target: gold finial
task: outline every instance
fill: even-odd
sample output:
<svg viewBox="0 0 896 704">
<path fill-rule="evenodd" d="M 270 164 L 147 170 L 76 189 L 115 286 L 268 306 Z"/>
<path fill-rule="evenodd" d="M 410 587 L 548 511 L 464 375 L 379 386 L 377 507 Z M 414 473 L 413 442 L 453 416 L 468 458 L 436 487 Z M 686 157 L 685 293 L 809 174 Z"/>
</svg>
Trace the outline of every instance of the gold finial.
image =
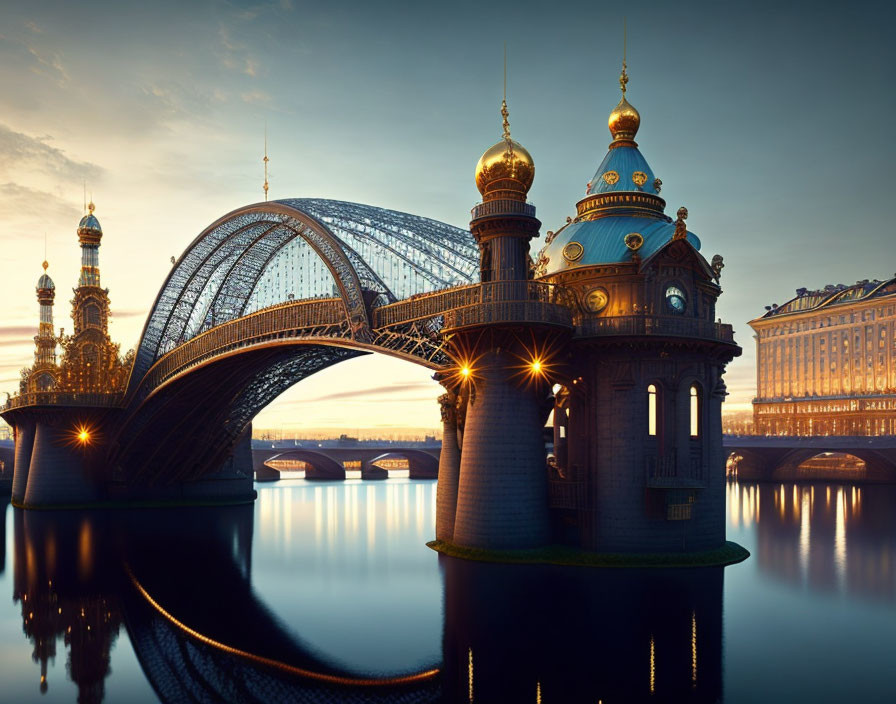
<svg viewBox="0 0 896 704">
<path fill-rule="evenodd" d="M 87 209 L 90 214 L 94 214 L 93 213 L 96 207 L 92 200 L 87 204 Z"/>
<path fill-rule="evenodd" d="M 42 263 L 43 270 L 46 272 L 49 266 L 47 261 L 45 259 Z"/>
<path fill-rule="evenodd" d="M 503 139 L 512 150 L 512 144 L 510 132 L 509 117 L 509 111 L 507 107 L 506 96 L 507 72 L 507 62 L 506 41 L 504 47 L 504 63 L 503 86 L 503 94 L 501 112 L 503 120 Z"/>
<path fill-rule="evenodd" d="M 268 175 L 268 165 L 269 159 L 267 153 L 267 132 L 266 125 L 265 123 L 264 140 L 264 155 L 263 159 L 264 169 L 264 182 L 263 187 L 266 202 L 268 199 L 268 192 L 269 188 Z"/>
<path fill-rule="evenodd" d="M 622 71 L 619 80 L 620 86 L 623 98 L 625 98 L 626 90 L 626 86 L 629 80 L 627 73 L 626 52 L 627 46 L 627 34 L 626 19 L 624 16 L 624 28 L 623 35 L 624 33 L 623 52 Z"/>
</svg>

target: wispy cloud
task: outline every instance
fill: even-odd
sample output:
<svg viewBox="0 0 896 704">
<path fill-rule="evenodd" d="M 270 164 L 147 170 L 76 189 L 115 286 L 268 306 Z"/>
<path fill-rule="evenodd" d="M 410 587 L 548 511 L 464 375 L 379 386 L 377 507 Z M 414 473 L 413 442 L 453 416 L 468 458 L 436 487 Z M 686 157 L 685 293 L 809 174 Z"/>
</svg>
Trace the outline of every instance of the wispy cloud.
<svg viewBox="0 0 896 704">
<path fill-rule="evenodd" d="M 354 390 L 341 391 L 306 399 L 298 399 L 287 403 L 286 405 L 293 404 L 316 403 L 320 402 L 347 399 L 355 401 L 367 401 L 381 399 L 387 396 L 402 396 L 402 400 L 410 400 L 404 395 L 408 392 L 425 390 L 432 390 L 434 394 L 438 389 L 437 385 L 426 382 L 413 382 L 411 383 L 397 384 Z M 422 400 L 428 400 L 436 396 L 423 398 Z M 419 397 L 412 400 L 421 400 Z"/>
<path fill-rule="evenodd" d="M 10 175 L 23 169 L 45 173 L 57 177 L 63 181 L 80 181 L 86 179 L 94 182 L 101 177 L 103 170 L 95 164 L 70 158 L 64 151 L 50 144 L 51 136 L 34 137 L 15 131 L 6 125 L 0 124 L 0 174 Z"/>
<path fill-rule="evenodd" d="M 21 213 L 40 213 L 43 220 L 65 219 L 74 220 L 81 214 L 77 207 L 65 200 L 51 193 L 34 189 L 16 183 L 8 182 L 0 185 L 0 218 L 8 218 L 13 219 Z"/>
</svg>

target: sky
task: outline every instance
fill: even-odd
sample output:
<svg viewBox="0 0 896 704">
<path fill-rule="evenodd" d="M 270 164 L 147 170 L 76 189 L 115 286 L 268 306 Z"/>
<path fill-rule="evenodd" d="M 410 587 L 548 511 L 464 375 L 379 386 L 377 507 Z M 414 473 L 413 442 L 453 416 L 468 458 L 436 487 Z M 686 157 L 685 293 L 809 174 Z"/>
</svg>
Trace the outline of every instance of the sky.
<svg viewBox="0 0 896 704">
<path fill-rule="evenodd" d="M 134 346 L 171 262 L 208 224 L 237 207 L 262 200 L 264 126 L 268 126 L 271 198 L 324 197 L 378 205 L 467 227 L 470 207 L 479 199 L 472 172 L 481 153 L 499 139 L 503 44 L 507 43 L 509 108 L 513 136 L 533 154 L 537 173 L 530 195 L 546 233 L 572 215 L 610 140 L 605 118 L 617 102 L 623 20 L 626 16 L 630 100 L 643 117 L 637 143 L 663 185 L 668 214 L 688 206 L 688 228 L 700 236 L 707 259 L 719 252 L 725 260 L 718 314 L 732 325 L 745 354 L 728 366 L 729 410 L 747 409 L 755 391 L 754 342 L 747 321 L 792 297 L 796 288 L 894 276 L 896 235 L 888 211 L 896 144 L 891 131 L 896 100 L 896 45 L 888 34 L 896 14 L 890 3 L 682 3 L 328 2 L 0 2 L 0 301 L 0 391 L 16 391 L 19 369 L 31 363 L 38 311 L 34 290 L 45 248 L 57 289 L 56 325 L 71 329 L 69 291 L 79 275 L 77 232 L 86 186 L 104 230 L 99 264 L 112 301 L 111 335 L 124 349 Z M 294 386 L 258 416 L 255 428 L 387 431 L 437 428 L 439 387 L 424 367 L 374 354 L 338 365 Z"/>
</svg>

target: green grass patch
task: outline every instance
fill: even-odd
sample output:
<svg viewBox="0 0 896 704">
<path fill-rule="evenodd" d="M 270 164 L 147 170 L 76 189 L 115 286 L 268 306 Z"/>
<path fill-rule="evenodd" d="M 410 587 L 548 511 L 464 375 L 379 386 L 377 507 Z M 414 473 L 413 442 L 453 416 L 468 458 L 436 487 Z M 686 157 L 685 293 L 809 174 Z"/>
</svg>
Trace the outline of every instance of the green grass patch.
<svg viewBox="0 0 896 704">
<path fill-rule="evenodd" d="M 487 550 L 461 547 L 448 542 L 435 540 L 425 544 L 433 550 L 452 557 L 484 562 L 518 564 L 544 564 L 569 566 L 635 568 L 660 567 L 668 568 L 725 566 L 743 561 L 750 556 L 749 551 L 736 543 L 727 540 L 724 546 L 712 550 L 672 553 L 596 553 L 569 546 L 551 545 L 541 548 L 525 550 Z"/>
</svg>

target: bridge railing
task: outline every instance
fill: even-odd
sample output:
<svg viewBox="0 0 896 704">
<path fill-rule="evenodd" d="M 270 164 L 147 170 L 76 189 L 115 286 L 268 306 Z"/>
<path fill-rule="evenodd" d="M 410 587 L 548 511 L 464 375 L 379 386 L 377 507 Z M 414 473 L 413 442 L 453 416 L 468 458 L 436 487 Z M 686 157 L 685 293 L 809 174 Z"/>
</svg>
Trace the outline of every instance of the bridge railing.
<svg viewBox="0 0 896 704">
<path fill-rule="evenodd" d="M 330 298 L 290 302 L 276 305 L 218 325 L 185 342 L 159 359 L 147 374 L 143 382 L 144 387 L 154 388 L 172 375 L 215 355 L 266 339 L 282 337 L 299 337 L 304 332 L 341 326 L 346 323 L 345 307 L 341 298 Z"/>
<path fill-rule="evenodd" d="M 123 397 L 123 393 L 75 392 L 45 391 L 29 392 L 10 397 L 6 404 L 0 408 L 4 411 L 22 407 L 59 405 L 87 407 L 115 407 L 121 404 Z"/>
<path fill-rule="evenodd" d="M 431 318 L 443 315 L 445 311 L 452 308 L 470 304 L 477 294 L 478 284 L 469 284 L 423 294 L 416 294 L 407 299 L 374 309 L 373 314 L 373 328 L 379 328 Z"/>
<path fill-rule="evenodd" d="M 576 337 L 583 337 L 641 335 L 648 335 L 682 337 L 720 341 L 730 343 L 734 342 L 733 329 L 731 325 L 693 318 L 643 315 L 631 315 L 580 319 L 576 323 Z"/>
</svg>

